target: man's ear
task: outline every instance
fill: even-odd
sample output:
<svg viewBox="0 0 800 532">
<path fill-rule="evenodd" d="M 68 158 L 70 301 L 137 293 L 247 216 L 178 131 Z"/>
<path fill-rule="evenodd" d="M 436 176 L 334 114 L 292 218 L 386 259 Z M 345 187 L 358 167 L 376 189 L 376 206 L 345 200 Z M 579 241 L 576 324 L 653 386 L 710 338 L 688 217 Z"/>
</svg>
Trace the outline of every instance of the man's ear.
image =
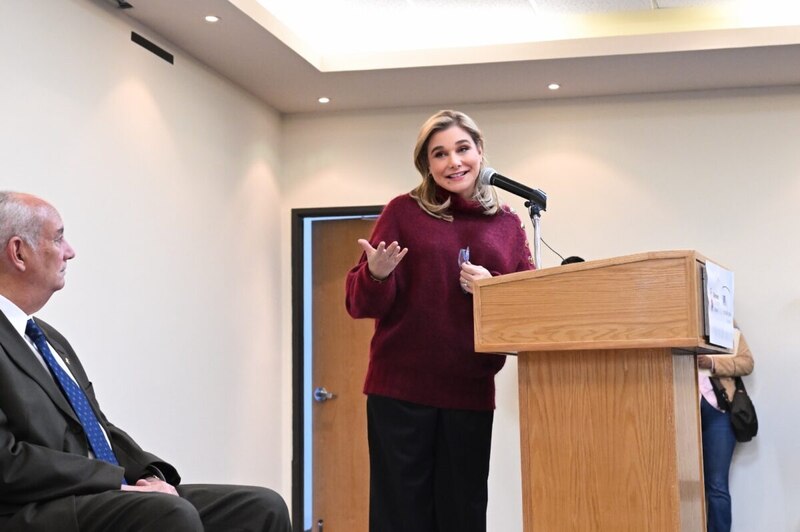
<svg viewBox="0 0 800 532">
<path fill-rule="evenodd" d="M 7 258 L 14 268 L 20 271 L 25 271 L 26 267 L 27 255 L 26 243 L 19 236 L 14 236 L 9 241 L 4 251 Z"/>
</svg>

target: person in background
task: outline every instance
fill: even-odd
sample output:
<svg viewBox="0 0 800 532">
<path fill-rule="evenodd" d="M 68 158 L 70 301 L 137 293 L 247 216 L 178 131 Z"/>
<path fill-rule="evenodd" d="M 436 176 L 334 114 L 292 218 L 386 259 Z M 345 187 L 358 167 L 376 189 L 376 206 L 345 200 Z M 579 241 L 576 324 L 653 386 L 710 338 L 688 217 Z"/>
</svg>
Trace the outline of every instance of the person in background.
<svg viewBox="0 0 800 532">
<path fill-rule="evenodd" d="M 126 432 L 110 423 L 101 410 L 90 381 L 71 345 L 59 332 L 35 315 L 64 284 L 67 264 L 76 254 L 65 238 L 63 224 L 57 210 L 39 197 L 13 192 L 0 192 L 0 530 L 7 532 L 144 532 L 225 531 L 292 532 L 284 499 L 268 488 L 227 485 L 182 485 L 180 475 L 172 465 L 141 448 Z M 87 317 L 102 320 L 102 311 L 86 309 Z M 147 389 L 134 384 L 132 394 L 147 393 Z"/>
<path fill-rule="evenodd" d="M 375 318 L 375 327 L 364 391 L 367 396 L 368 435 L 370 458 L 370 532 L 482 532 L 486 530 L 487 488 L 495 395 L 494 376 L 505 364 L 505 357 L 474 352 L 472 291 L 475 280 L 534 268 L 521 220 L 508 207 L 500 205 L 495 189 L 479 178 L 485 165 L 484 138 L 473 120 L 461 112 L 446 110 L 431 116 L 420 129 L 414 152 L 414 163 L 423 181 L 412 191 L 392 199 L 385 207 L 369 240 L 358 240 L 363 253 L 358 264 L 348 273 L 346 283 L 346 308 L 353 318 Z"/>
<path fill-rule="evenodd" d="M 732 399 L 735 389 L 734 377 L 748 375 L 752 372 L 754 365 L 753 356 L 745 338 L 737 327 L 734 331 L 734 355 L 699 355 L 697 359 L 700 391 L 704 478 L 708 532 L 730 532 L 732 522 L 732 508 L 729 487 L 729 473 L 736 442 L 727 406 L 719 404 L 725 398 L 717 398 L 710 378 L 717 377 L 727 399 Z"/>
</svg>

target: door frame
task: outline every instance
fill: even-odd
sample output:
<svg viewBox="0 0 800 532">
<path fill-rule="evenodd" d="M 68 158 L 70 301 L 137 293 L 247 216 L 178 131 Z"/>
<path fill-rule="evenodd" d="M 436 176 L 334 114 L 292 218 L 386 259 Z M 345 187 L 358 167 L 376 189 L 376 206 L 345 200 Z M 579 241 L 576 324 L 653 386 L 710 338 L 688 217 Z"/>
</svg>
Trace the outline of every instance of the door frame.
<svg viewBox="0 0 800 532">
<path fill-rule="evenodd" d="M 305 233 L 305 221 L 310 218 L 349 218 L 363 216 L 378 216 L 383 209 L 382 205 L 365 206 L 301 208 L 291 210 L 292 334 L 292 431 L 293 435 L 292 454 L 292 516 L 293 528 L 299 532 L 304 531 L 305 507 L 304 499 L 305 483 L 304 450 L 306 441 L 304 432 L 305 418 L 304 410 L 305 336 L 304 318 L 306 303 L 304 298 L 306 266 L 305 257 L 306 240 Z"/>
</svg>

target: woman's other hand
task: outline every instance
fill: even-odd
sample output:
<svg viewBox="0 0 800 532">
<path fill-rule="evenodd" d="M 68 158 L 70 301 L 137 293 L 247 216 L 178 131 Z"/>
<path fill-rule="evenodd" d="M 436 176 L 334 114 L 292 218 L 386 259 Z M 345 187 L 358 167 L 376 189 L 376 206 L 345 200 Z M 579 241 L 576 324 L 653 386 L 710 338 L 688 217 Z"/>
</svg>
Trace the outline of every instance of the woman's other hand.
<svg viewBox="0 0 800 532">
<path fill-rule="evenodd" d="M 473 293 L 473 282 L 480 279 L 491 278 L 492 276 L 490 272 L 485 268 L 481 266 L 473 264 L 469 262 L 465 262 L 461 265 L 460 282 L 463 290 L 468 293 Z"/>
</svg>

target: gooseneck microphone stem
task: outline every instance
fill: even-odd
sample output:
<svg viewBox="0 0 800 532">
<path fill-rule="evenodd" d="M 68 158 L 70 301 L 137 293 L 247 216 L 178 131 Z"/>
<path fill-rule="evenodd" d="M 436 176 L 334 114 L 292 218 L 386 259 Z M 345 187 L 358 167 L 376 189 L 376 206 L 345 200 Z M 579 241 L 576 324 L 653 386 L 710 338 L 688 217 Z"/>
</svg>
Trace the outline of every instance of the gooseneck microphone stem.
<svg viewBox="0 0 800 532">
<path fill-rule="evenodd" d="M 530 216 L 533 228 L 533 242 L 534 264 L 537 270 L 542 268 L 541 261 L 541 245 L 540 210 L 539 205 L 529 199 L 524 205 L 528 208 L 529 216 Z"/>
<path fill-rule="evenodd" d="M 534 264 L 537 269 L 541 268 L 541 248 L 540 215 L 541 211 L 546 210 L 547 195 L 542 191 L 538 189 L 533 189 L 499 174 L 493 168 L 485 167 L 482 171 L 480 177 L 483 181 L 496 187 L 505 190 L 526 200 L 524 204 L 529 212 L 533 227 L 533 242 Z"/>
</svg>

